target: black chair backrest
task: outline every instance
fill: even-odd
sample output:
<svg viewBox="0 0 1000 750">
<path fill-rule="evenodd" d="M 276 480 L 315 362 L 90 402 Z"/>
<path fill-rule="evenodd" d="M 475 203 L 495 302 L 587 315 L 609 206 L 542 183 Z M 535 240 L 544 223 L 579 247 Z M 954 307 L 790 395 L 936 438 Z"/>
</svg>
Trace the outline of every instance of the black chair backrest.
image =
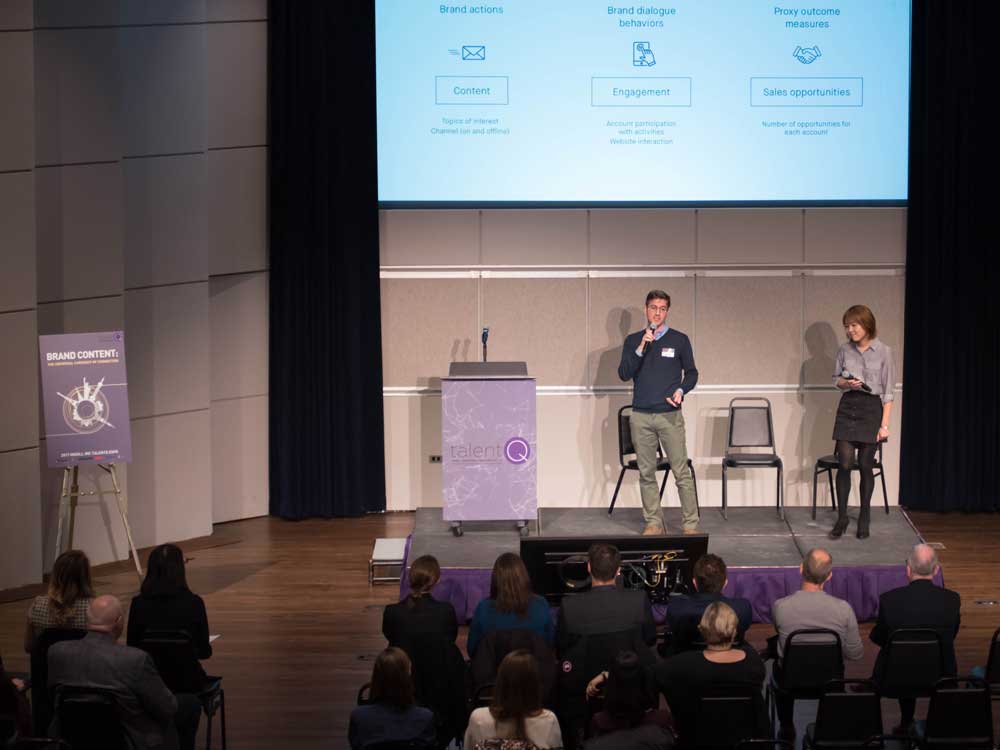
<svg viewBox="0 0 1000 750">
<path fill-rule="evenodd" d="M 780 688 L 804 695 L 811 694 L 817 697 L 823 694 L 829 681 L 842 679 L 844 675 L 844 664 L 840 635 L 832 630 L 821 628 L 794 630 L 786 639 L 782 660 Z"/>
<path fill-rule="evenodd" d="M 794 743 L 786 740 L 772 739 L 751 739 L 742 741 L 736 746 L 736 750 L 771 750 L 775 749 L 782 750 L 794 750 L 795 746 Z"/>
<path fill-rule="evenodd" d="M 890 697 L 914 697 L 930 695 L 942 676 L 943 654 L 943 646 L 938 632 L 928 629 L 900 629 L 891 633 L 885 647 L 886 653 L 878 687 L 881 694 Z"/>
<path fill-rule="evenodd" d="M 359 689 L 357 694 L 356 703 L 357 706 L 368 705 L 372 703 L 371 696 L 371 682 L 365 682 Z"/>
<path fill-rule="evenodd" d="M 989 687 L 985 681 L 971 678 L 947 678 L 939 681 L 930 699 L 928 710 L 923 748 L 961 748 L 968 750 L 981 747 L 987 750 L 993 747 L 993 732 L 992 705 Z"/>
<path fill-rule="evenodd" d="M 694 728 L 694 742 L 690 745 L 700 750 L 729 750 L 744 740 L 753 739 L 758 736 L 757 718 L 758 708 L 751 688 L 745 685 L 719 685 L 698 698 Z"/>
<path fill-rule="evenodd" d="M 632 412 L 632 405 L 625 405 L 618 410 L 618 428 L 619 454 L 620 466 L 625 467 L 625 456 L 630 455 L 634 455 L 636 451 L 632 440 L 630 426 L 630 416 Z M 663 456 L 662 448 L 658 444 L 657 449 L 657 456 Z"/>
<path fill-rule="evenodd" d="M 500 663 L 507 654 L 516 650 L 526 650 L 534 656 L 538 664 L 543 690 L 543 699 L 548 706 L 553 701 L 557 675 L 557 669 L 555 652 L 542 635 L 534 631 L 513 629 L 494 631 L 486 635 L 481 641 L 471 662 L 472 684 L 475 690 L 486 684 L 495 683 Z"/>
<path fill-rule="evenodd" d="M 95 688 L 64 685 L 57 688 L 55 694 L 55 711 L 58 723 L 60 738 L 65 740 L 76 750 L 125 750 L 128 746 L 115 697 L 111 692 Z"/>
<path fill-rule="evenodd" d="M 195 654 L 194 648 L 189 634 L 183 631 L 146 630 L 138 647 L 147 652 L 152 658 L 163 681 L 173 693 L 200 693 L 205 685 L 205 675 Z"/>
<path fill-rule="evenodd" d="M 731 448 L 760 447 L 775 448 L 773 427 L 770 401 L 764 398 L 735 398 L 730 401 L 729 410 L 729 424 L 727 450 Z"/>
<path fill-rule="evenodd" d="M 21 737 L 8 746 L 9 750 L 74 750 L 66 741 L 57 738 L 43 737 L 35 737 L 27 738 Z"/>
<path fill-rule="evenodd" d="M 829 683 L 819 700 L 813 738 L 813 746 L 818 750 L 824 748 L 855 743 L 859 746 L 872 737 L 883 733 L 880 698 L 871 682 L 860 680 L 834 680 Z M 853 685 L 854 689 L 848 690 L 848 685 Z"/>
<path fill-rule="evenodd" d="M 991 642 L 985 670 L 985 680 L 992 685 L 1000 683 L 1000 627 L 994 633 Z"/>
<path fill-rule="evenodd" d="M 437 633 L 415 634 L 407 644 L 407 651 L 412 663 L 412 671 L 417 703 L 434 711 L 439 741 L 446 745 L 452 737 L 459 736 L 466 726 L 468 718 L 468 671 L 464 658 L 454 642 Z"/>
<path fill-rule="evenodd" d="M 43 631 L 36 640 L 35 645 L 30 655 L 30 663 L 32 690 L 32 721 L 35 734 L 40 735 L 46 734 L 52 717 L 52 703 L 48 685 L 48 652 L 50 647 L 56 643 L 68 640 L 79 640 L 86 636 L 87 630 L 50 628 Z"/>
</svg>

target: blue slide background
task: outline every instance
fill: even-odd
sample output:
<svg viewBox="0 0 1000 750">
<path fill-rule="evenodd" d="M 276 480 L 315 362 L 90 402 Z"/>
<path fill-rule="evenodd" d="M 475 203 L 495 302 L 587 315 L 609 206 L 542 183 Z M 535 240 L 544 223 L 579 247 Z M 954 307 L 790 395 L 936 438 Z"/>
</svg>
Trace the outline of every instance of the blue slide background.
<svg viewBox="0 0 1000 750">
<path fill-rule="evenodd" d="M 613 3 L 584 0 L 499 0 L 445 4 L 423 0 L 376 0 L 378 167 L 379 199 L 383 204 L 437 202 L 566 202 L 570 203 L 785 202 L 904 202 L 907 180 L 910 20 L 910 0 L 832 0 L 815 4 L 750 0 L 677 0 L 673 2 Z M 863 106 L 750 107 L 751 77 L 863 78 Z M 690 107 L 592 106 L 592 77 L 691 78 Z M 436 76 L 507 76 L 507 105 L 437 104 Z M 625 137 L 609 121 L 652 121 L 674 122 L 654 137 L 671 143 L 618 145 L 611 140 Z M 839 17 L 794 17 L 804 21 L 828 20 L 830 29 L 788 29 L 775 9 L 838 8 Z M 660 20 L 658 15 L 612 16 L 608 7 L 675 9 L 660 28 L 621 28 L 619 19 Z M 649 42 L 657 63 L 651 67 L 633 66 L 633 42 Z M 795 48 L 818 46 L 822 55 L 809 65 L 794 58 Z M 803 134 L 798 122 L 849 122 L 847 127 L 816 127 L 820 134 Z M 485 61 L 461 59 L 466 45 L 485 45 Z M 465 133 L 433 134 L 432 129 L 469 130 L 496 127 L 507 134 Z M 464 123 L 465 118 L 500 119 L 487 126 Z M 473 9 L 502 8 L 502 14 L 471 13 Z M 467 13 L 441 13 L 444 7 L 466 8 Z M 787 127 L 764 127 L 763 122 L 789 122 Z M 460 125 L 443 123 L 442 117 L 460 120 Z"/>
</svg>

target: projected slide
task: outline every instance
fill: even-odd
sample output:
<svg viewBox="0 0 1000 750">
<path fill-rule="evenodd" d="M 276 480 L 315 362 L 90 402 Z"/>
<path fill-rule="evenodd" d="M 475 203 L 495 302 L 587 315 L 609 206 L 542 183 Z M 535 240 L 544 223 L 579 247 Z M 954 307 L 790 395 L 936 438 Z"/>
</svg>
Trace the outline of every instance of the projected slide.
<svg viewBox="0 0 1000 750">
<path fill-rule="evenodd" d="M 910 0 L 844 0 L 818 3 L 750 0 L 675 0 L 671 2 L 616 3 L 590 0 L 477 0 L 455 4 L 422 0 L 376 0 L 378 171 L 379 200 L 385 205 L 419 203 L 806 203 L 811 202 L 898 203 L 906 200 L 908 133 Z"/>
</svg>

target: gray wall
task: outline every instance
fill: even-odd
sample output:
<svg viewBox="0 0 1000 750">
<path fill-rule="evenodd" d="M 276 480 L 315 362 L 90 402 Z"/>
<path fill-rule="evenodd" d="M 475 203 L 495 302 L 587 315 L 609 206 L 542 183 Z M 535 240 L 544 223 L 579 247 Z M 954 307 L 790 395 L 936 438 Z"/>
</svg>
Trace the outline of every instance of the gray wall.
<svg viewBox="0 0 1000 750">
<path fill-rule="evenodd" d="M 5 343 L 0 394 L 0 497 L 2 501 L 0 588 L 38 581 L 52 561 L 60 472 L 46 468 L 40 424 L 36 335 L 122 328 L 126 331 L 134 460 L 124 471 L 131 523 L 138 546 L 210 534 L 212 523 L 266 513 L 267 463 L 266 0 L 100 1 L 26 0 L 0 4 L 0 207 L 0 232 L 5 268 L 0 277 L 0 339 Z M 75 541 L 96 563 L 125 558 L 127 547 L 111 494 L 79 502 Z M 90 469 L 81 471 L 84 489 L 108 489 L 108 481 Z"/>
<path fill-rule="evenodd" d="M 524 360 L 538 380 L 539 505 L 607 507 L 618 473 L 616 412 L 630 400 L 629 387 L 616 378 L 623 336 L 642 327 L 644 296 L 650 288 L 665 288 L 674 298 L 669 323 L 692 337 L 701 380 L 685 402 L 688 448 L 696 467 L 702 505 L 721 505 L 721 458 L 725 447 L 728 402 L 735 396 L 764 396 L 772 401 L 778 450 L 785 464 L 787 504 L 809 503 L 814 459 L 832 451 L 832 422 L 839 394 L 832 386 L 833 359 L 843 336 L 841 314 L 850 304 L 867 303 L 875 311 L 883 340 L 894 348 L 901 382 L 905 233 L 904 209 L 663 209 L 659 210 L 387 211 L 381 214 L 381 243 L 386 467 L 390 510 L 441 505 L 441 467 L 427 458 L 440 452 L 440 394 L 438 380 L 452 359 L 477 360 L 481 325 L 491 326 L 490 358 Z M 774 472 L 734 471 L 729 493 L 732 505 L 771 505 L 774 501 Z M 892 436 L 885 453 L 890 502 L 896 503 L 901 390 L 892 415 Z M 620 503 L 638 505 L 638 486 L 634 475 L 624 483 Z M 672 483 L 666 494 L 668 506 L 679 504 Z"/>
</svg>

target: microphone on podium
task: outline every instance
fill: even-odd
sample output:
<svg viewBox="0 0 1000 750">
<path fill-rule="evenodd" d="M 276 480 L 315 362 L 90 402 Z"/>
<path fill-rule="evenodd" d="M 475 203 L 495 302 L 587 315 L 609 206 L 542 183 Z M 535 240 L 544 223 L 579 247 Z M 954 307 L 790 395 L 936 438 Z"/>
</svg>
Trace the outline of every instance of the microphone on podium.
<svg viewBox="0 0 1000 750">
<path fill-rule="evenodd" d="M 649 345 L 649 341 L 643 341 L 642 352 L 644 355 Z M 648 325 L 648 330 L 651 332 L 655 331 L 656 327 L 655 323 L 650 322 Z"/>
<path fill-rule="evenodd" d="M 843 369 L 841 375 L 841 377 L 846 380 L 857 379 L 851 372 L 846 369 Z M 860 388 L 866 392 L 871 393 L 871 387 L 865 383 L 863 381 Z"/>
<path fill-rule="evenodd" d="M 483 327 L 481 337 L 483 362 L 487 362 L 487 342 L 489 334 L 489 327 Z"/>
</svg>

